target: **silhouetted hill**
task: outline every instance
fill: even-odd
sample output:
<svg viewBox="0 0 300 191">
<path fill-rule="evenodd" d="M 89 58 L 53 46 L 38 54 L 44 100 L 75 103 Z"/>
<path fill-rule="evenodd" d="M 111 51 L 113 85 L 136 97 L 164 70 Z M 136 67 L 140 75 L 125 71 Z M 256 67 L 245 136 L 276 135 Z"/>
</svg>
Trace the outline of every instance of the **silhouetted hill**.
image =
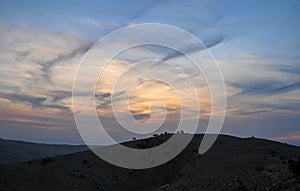
<svg viewBox="0 0 300 191">
<path fill-rule="evenodd" d="M 100 159 L 90 151 L 86 151 L 60 156 L 18 164 L 2 165 L 0 169 L 0 183 L 2 190 L 65 190 L 300 190 L 299 176 L 290 170 L 291 166 L 288 162 L 297 161 L 300 154 L 300 148 L 298 147 L 267 140 L 252 138 L 242 138 L 220 135 L 211 149 L 203 155 L 199 155 L 197 151 L 203 136 L 204 135 L 195 135 L 193 139 L 186 149 L 174 159 L 163 165 L 153 168 L 142 170 L 136 170 L 126 169 L 114 166 Z M 157 137 L 149 139 L 132 141 L 124 144 L 133 147 L 144 148 L 154 146 L 168 139 L 171 135 L 162 135 Z"/>
<path fill-rule="evenodd" d="M 16 163 L 26 161 L 37 159 L 41 159 L 46 157 L 50 157 L 54 156 L 67 154 L 82 151 L 87 150 L 87 147 L 84 145 L 77 145 L 79 146 L 71 145 L 64 145 L 46 144 L 34 143 L 22 141 L 0 139 L 0 164 Z"/>
</svg>

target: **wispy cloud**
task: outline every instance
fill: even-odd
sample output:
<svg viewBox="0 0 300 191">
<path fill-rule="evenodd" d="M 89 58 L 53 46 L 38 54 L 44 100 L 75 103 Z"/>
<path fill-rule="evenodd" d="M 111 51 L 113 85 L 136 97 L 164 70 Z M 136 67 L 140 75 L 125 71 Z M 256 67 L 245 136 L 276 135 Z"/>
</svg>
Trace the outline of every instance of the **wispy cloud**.
<svg viewBox="0 0 300 191">
<path fill-rule="evenodd" d="M 204 39 L 202 43 L 203 43 L 203 46 L 198 44 L 196 45 L 188 43 L 186 46 L 182 46 L 179 51 L 181 51 L 182 52 L 175 51 L 164 57 L 162 60 L 165 61 L 176 58 L 182 56 L 184 56 L 183 53 L 187 54 L 192 53 L 199 51 L 205 50 L 206 49 L 211 48 L 221 43 L 225 40 L 225 37 L 221 35 L 219 36 L 211 37 L 208 39 Z"/>
<path fill-rule="evenodd" d="M 52 97 L 52 102 L 57 102 L 63 99 L 70 98 L 71 98 L 72 94 L 72 92 L 71 91 L 63 90 L 51 90 L 53 91 L 49 91 L 45 92 L 45 94 L 51 97 Z"/>
<path fill-rule="evenodd" d="M 57 109 L 69 112 L 70 110 L 71 109 L 67 106 L 55 104 L 48 104 L 46 103 L 47 99 L 47 97 L 42 97 L 34 96 L 23 94 L 4 93 L 3 93 L 0 93 L 0 98 L 5 99 L 11 101 L 15 103 L 24 103 L 29 104 L 34 108 L 50 108 Z"/>
<path fill-rule="evenodd" d="M 10 70 L 15 70 L 18 78 L 25 76 L 32 76 L 32 80 L 36 83 L 39 81 L 48 83 L 52 83 L 53 72 L 52 70 L 55 66 L 67 63 L 79 64 L 80 59 L 87 50 L 93 45 L 93 41 L 81 37 L 69 36 L 69 35 L 43 31 L 31 29 L 27 27 L 15 27 L 1 26 L 1 44 L 0 49 L 3 54 L 0 55 L 1 65 L 9 64 L 14 66 L 17 68 L 11 67 Z"/>
<path fill-rule="evenodd" d="M 134 118 L 135 119 L 138 121 L 142 121 L 140 122 L 147 120 L 151 118 L 151 114 L 149 113 L 143 113 L 143 111 L 141 110 L 131 110 L 129 111 L 133 114 L 132 115 Z"/>
<path fill-rule="evenodd" d="M 4 99 L 9 100 L 13 102 L 20 102 L 27 103 L 31 104 L 32 107 L 39 107 L 43 104 L 42 103 L 46 101 L 48 99 L 45 97 L 36 97 L 28 95 L 22 94 L 14 94 L 4 93 L 0 93 L 0 97 Z"/>
<path fill-rule="evenodd" d="M 300 139 L 300 133 L 298 132 L 294 132 L 296 133 L 288 134 L 283 136 L 277 137 L 274 139 L 281 141 L 298 141 L 299 143 Z"/>
<path fill-rule="evenodd" d="M 85 42 L 87 43 L 83 43 L 83 45 L 72 50 L 67 52 L 68 53 L 58 55 L 57 57 L 51 60 L 45 61 L 39 61 L 37 64 L 41 66 L 41 73 L 42 71 L 41 77 L 45 79 L 46 80 L 51 82 L 51 70 L 55 65 L 60 64 L 61 64 L 61 62 L 71 59 L 77 56 L 83 56 L 83 54 L 87 52 L 89 48 L 91 48 L 94 43 L 95 42 Z"/>
<path fill-rule="evenodd" d="M 300 89 L 300 82 L 297 82 L 289 84 L 284 84 L 283 82 L 277 81 L 269 81 L 261 82 L 251 81 L 249 82 L 243 82 L 231 83 L 230 85 L 237 88 L 241 90 L 242 91 L 238 93 L 234 96 L 241 95 L 262 95 L 266 96 L 267 95 L 271 95 L 280 94 L 295 90 Z"/>
</svg>

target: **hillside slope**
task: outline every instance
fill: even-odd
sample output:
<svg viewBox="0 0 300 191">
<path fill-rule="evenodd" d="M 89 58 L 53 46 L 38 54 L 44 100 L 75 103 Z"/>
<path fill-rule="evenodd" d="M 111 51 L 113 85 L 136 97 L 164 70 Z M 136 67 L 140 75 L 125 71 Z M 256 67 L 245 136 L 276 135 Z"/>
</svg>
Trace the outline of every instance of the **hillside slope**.
<svg viewBox="0 0 300 191">
<path fill-rule="evenodd" d="M 45 144 L 33 143 L 21 141 L 9 140 L 0 139 L 0 164 L 16 163 L 26 161 L 37 159 L 42 159 L 42 158 L 54 156 L 67 154 L 82 151 L 87 150 L 87 147 L 83 145 L 77 145 L 79 146 L 71 145 L 63 145 Z"/>
<path fill-rule="evenodd" d="M 7 165 L 0 166 L 0 185 L 2 185 L 2 190 L 76 190 L 300 190 L 299 177 L 296 177 L 289 168 L 288 160 L 297 160 L 300 155 L 300 148 L 298 147 L 267 140 L 252 138 L 245 139 L 228 136 L 220 135 L 211 149 L 202 156 L 197 153 L 198 148 L 203 136 L 201 135 L 195 135 L 192 141 L 185 150 L 174 159 L 163 165 L 153 168 L 142 170 L 133 170 L 121 168 L 111 165 L 95 156 L 91 151 L 87 151 L 19 164 Z M 152 146 L 168 139 L 171 135 L 162 135 L 157 137 L 145 140 L 139 140 L 124 144 L 132 147 Z"/>
</svg>

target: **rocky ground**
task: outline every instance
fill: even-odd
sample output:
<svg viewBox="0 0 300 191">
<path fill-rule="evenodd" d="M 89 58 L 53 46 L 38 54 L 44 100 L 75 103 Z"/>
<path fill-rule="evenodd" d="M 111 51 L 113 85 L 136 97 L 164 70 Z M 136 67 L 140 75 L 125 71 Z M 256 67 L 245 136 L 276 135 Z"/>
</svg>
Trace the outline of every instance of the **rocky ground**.
<svg viewBox="0 0 300 191">
<path fill-rule="evenodd" d="M 300 190 L 299 165 L 300 148 L 286 144 L 261 139 L 251 138 L 240 138 L 222 135 L 218 137 L 217 141 L 209 151 L 203 155 L 199 155 L 197 151 L 203 136 L 201 135 L 195 135 L 192 141 L 185 150 L 174 159 L 163 165 L 153 168 L 142 170 L 125 169 L 111 165 L 95 156 L 91 151 L 87 151 L 60 156 L 24 162 L 19 164 L 1 165 L 0 170 L 0 190 L 82 190 L 227 190 Z M 159 144 L 168 139 L 171 135 L 161 135 L 145 140 L 137 140 L 124 144 L 131 147 L 142 148 L 148 148 Z"/>
</svg>

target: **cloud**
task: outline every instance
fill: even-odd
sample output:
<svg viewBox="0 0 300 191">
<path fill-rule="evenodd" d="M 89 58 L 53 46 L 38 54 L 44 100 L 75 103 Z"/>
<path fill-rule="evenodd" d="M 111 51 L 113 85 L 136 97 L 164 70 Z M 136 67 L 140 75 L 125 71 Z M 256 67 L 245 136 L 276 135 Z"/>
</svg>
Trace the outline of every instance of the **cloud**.
<svg viewBox="0 0 300 191">
<path fill-rule="evenodd" d="M 141 122 L 145 121 L 149 119 L 151 119 L 151 114 L 149 113 L 145 113 L 144 111 L 140 110 L 130 110 L 130 112 L 131 112 L 134 119 Z"/>
<path fill-rule="evenodd" d="M 296 141 L 300 142 L 300 136 L 299 132 L 296 132 L 292 134 L 283 135 L 285 136 L 276 137 L 275 139 L 281 141 Z"/>
<path fill-rule="evenodd" d="M 231 83 L 230 85 L 241 90 L 240 92 L 234 95 L 234 96 L 241 95 L 271 95 L 280 94 L 300 89 L 300 82 L 298 82 L 287 84 L 283 84 L 283 82 L 271 80 L 267 81 L 265 81 L 259 82 L 260 81 L 241 82 Z"/>
<path fill-rule="evenodd" d="M 52 97 L 52 102 L 57 102 L 63 99 L 68 98 L 72 96 L 72 92 L 70 91 L 56 90 L 52 90 L 54 91 L 48 91 L 44 93 L 47 94 L 47 95 Z"/>
<path fill-rule="evenodd" d="M 29 126 L 29 127 L 40 128 L 40 127 L 47 128 L 52 126 L 53 125 L 46 122 L 42 122 L 37 120 L 28 121 L 30 120 L 26 121 L 17 119 L 12 120 L 8 119 L 0 119 L 0 124 L 3 126 L 10 126 L 11 124 L 16 125 L 20 127 Z"/>
<path fill-rule="evenodd" d="M 97 104 L 96 108 L 102 110 L 108 110 L 110 108 L 111 102 L 111 93 L 109 92 L 99 92 L 95 94 L 96 104 Z"/>
<path fill-rule="evenodd" d="M 234 112 L 237 113 L 239 115 L 252 115 L 266 112 L 270 112 L 273 110 L 269 109 L 258 109 L 256 110 L 241 111 Z"/>
<path fill-rule="evenodd" d="M 97 109 L 104 110 L 110 109 L 111 104 L 112 100 L 112 96 L 114 97 L 114 100 L 115 102 L 122 101 L 127 98 L 127 97 L 122 94 L 126 93 L 124 91 L 114 92 L 113 95 L 112 94 L 111 92 L 104 92 L 100 91 L 95 94 L 96 103 L 97 105 Z"/>
<path fill-rule="evenodd" d="M 41 75 L 45 80 L 50 81 L 51 81 L 51 70 L 55 65 L 59 64 L 63 61 L 70 59 L 71 59 L 77 56 L 82 55 L 85 53 L 93 46 L 94 42 L 86 42 L 81 45 L 81 46 L 74 49 L 69 52 L 62 54 L 59 55 L 55 58 L 51 60 L 47 61 L 39 61 L 38 63 L 41 67 L 42 74 Z"/>
<path fill-rule="evenodd" d="M 111 96 L 111 93 L 109 92 L 100 92 L 96 93 L 95 97 L 96 95 L 96 98 L 103 99 Z"/>
<path fill-rule="evenodd" d="M 289 62 L 288 62 L 284 60 L 280 61 L 286 63 L 284 64 L 275 64 L 270 67 L 270 70 L 279 71 L 277 72 L 282 72 L 286 73 L 290 75 L 298 75 L 299 77 L 300 73 L 300 65 L 298 64 L 298 60 L 297 59 L 293 60 L 289 60 Z"/>
<path fill-rule="evenodd" d="M 14 94 L 4 93 L 0 93 L 0 97 L 4 99 L 9 100 L 15 102 L 23 102 L 28 103 L 32 105 L 32 107 L 38 107 L 44 102 L 48 99 L 44 97 L 34 97 L 29 95 L 21 94 Z"/>
<path fill-rule="evenodd" d="M 47 104 L 39 106 L 42 108 L 52 108 L 61 110 L 69 112 L 70 111 L 71 111 L 69 107 L 61 105 L 50 104 Z"/>
<path fill-rule="evenodd" d="M 37 30 L 26 27 L 22 27 L 0 26 L 1 43 L 0 50 L 3 54 L 0 54 L 1 66 L 6 69 L 1 72 L 1 75 L 6 75 L 11 78 L 6 80 L 14 80 L 21 77 L 26 78 L 26 81 L 30 80 L 29 75 L 32 79 L 31 84 L 48 82 L 52 83 L 53 72 L 53 68 L 58 65 L 71 64 L 79 64 L 81 56 L 95 43 L 93 41 L 80 37 L 59 33 Z"/>
<path fill-rule="evenodd" d="M 247 82 L 249 81 L 243 81 L 245 82 L 240 82 L 230 83 L 230 86 L 232 86 L 241 90 L 240 92 L 235 95 L 254 94 L 264 94 L 268 93 L 272 91 L 272 87 L 277 86 L 279 82 L 275 81 L 267 81 L 261 82 L 253 81 Z"/>
<path fill-rule="evenodd" d="M 50 104 L 44 103 L 47 101 L 47 97 L 40 97 L 23 94 L 5 93 L 0 93 L 0 98 L 1 98 L 12 101 L 12 102 L 25 103 L 29 104 L 34 108 L 50 108 L 57 109 L 65 111 L 70 111 L 70 108 L 66 106 L 62 105 L 54 104 Z"/>
<path fill-rule="evenodd" d="M 300 82 L 296 82 L 296 83 L 289 84 L 284 86 L 279 87 L 275 89 L 273 89 L 273 93 L 278 93 L 276 94 L 280 93 L 283 93 L 296 90 L 299 89 L 300 89 Z"/>
<path fill-rule="evenodd" d="M 180 51 L 182 52 L 175 51 L 168 55 L 163 58 L 162 60 L 165 61 L 179 57 L 184 56 L 182 53 L 188 54 L 189 53 L 193 53 L 195 52 L 204 50 L 215 46 L 221 43 L 225 40 L 225 36 L 219 35 L 221 36 L 211 37 L 203 41 L 203 46 L 201 45 L 188 44 L 186 47 L 181 47 Z"/>
</svg>

